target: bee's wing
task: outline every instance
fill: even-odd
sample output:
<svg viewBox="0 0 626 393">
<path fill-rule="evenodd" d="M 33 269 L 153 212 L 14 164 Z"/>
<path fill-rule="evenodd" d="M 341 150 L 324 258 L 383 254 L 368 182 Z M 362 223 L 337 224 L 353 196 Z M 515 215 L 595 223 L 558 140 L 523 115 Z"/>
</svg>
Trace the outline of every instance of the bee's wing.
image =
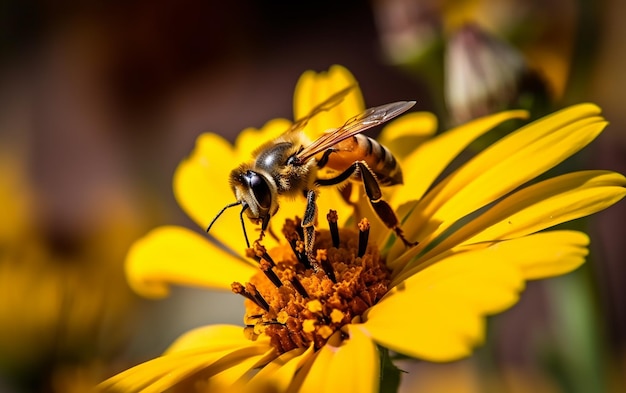
<svg viewBox="0 0 626 393">
<path fill-rule="evenodd" d="M 352 136 L 383 123 L 399 115 L 412 107 L 416 101 L 400 101 L 380 106 L 370 108 L 346 121 L 340 128 L 327 132 L 310 144 L 302 149 L 297 155 L 301 162 L 305 162 L 319 153 L 325 151 L 340 142 Z"/>
<path fill-rule="evenodd" d="M 353 84 L 337 92 L 316 106 L 305 116 L 295 121 L 291 126 L 285 133 L 289 133 L 303 129 L 306 125 L 313 117 L 322 112 L 328 111 L 336 106 L 343 101 L 343 99 L 357 86 Z"/>
</svg>

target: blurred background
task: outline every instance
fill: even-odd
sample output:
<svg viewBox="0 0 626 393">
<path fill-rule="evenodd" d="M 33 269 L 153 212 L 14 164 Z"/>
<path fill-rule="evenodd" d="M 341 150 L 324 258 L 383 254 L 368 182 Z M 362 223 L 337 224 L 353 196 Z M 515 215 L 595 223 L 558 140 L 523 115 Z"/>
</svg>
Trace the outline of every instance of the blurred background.
<svg viewBox="0 0 626 393">
<path fill-rule="evenodd" d="M 592 101 L 601 105 L 611 125 L 591 146 L 568 163 L 568 170 L 577 167 L 611 169 L 626 174 L 626 117 L 621 106 L 626 102 L 624 2 L 617 0 L 448 1 L 436 0 L 307 1 L 288 3 L 242 0 L 217 3 L 193 0 L 171 1 L 1 1 L 0 8 L 0 392 L 85 392 L 96 383 L 124 369 L 160 354 L 177 336 L 194 327 L 212 323 L 241 323 L 243 307 L 238 296 L 178 287 L 167 300 L 147 301 L 132 294 L 125 281 L 122 262 L 131 243 L 157 225 L 176 224 L 196 228 L 175 203 L 170 185 L 177 164 L 192 150 L 196 136 L 205 131 L 217 132 L 232 141 L 239 131 L 277 117 L 292 118 L 291 99 L 297 78 L 307 69 L 323 71 L 333 64 L 343 64 L 355 74 L 369 107 L 403 99 L 417 99 L 417 109 L 436 112 L 442 130 L 471 118 L 511 107 L 531 108 L 535 117 L 573 103 Z M 490 319 L 488 341 L 472 358 L 449 364 L 405 363 L 404 392 L 523 392 L 626 392 L 626 279 L 624 229 L 626 206 L 623 202 L 574 226 L 590 231 L 593 251 L 586 266 L 562 278 L 530 283 L 518 306 Z"/>
</svg>

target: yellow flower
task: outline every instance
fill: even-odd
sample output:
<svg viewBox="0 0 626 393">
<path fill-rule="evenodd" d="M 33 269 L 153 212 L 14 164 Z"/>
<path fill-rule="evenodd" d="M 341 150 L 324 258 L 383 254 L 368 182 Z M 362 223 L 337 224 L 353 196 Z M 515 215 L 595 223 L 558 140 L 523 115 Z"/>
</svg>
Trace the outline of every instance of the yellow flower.
<svg viewBox="0 0 626 393">
<path fill-rule="evenodd" d="M 432 138 L 437 122 L 427 113 L 411 113 L 389 123 L 378 139 L 396 153 L 404 172 L 404 185 L 387 189 L 385 197 L 399 217 L 406 238 L 420 243 L 407 249 L 377 217 L 365 199 L 361 186 L 353 185 L 348 204 L 331 188 L 320 190 L 319 211 L 338 210 L 340 245 L 334 248 L 326 225 L 318 222 L 317 260 L 325 270 L 315 272 L 302 266 L 307 261 L 295 255 L 290 246 L 266 236 L 262 243 L 270 249 L 268 256 L 257 247 L 260 264 L 245 257 L 238 212 L 226 211 L 210 233 L 233 253 L 205 239 L 203 234 L 175 226 L 157 228 L 135 243 L 127 256 L 127 275 L 132 286 L 144 296 L 166 296 L 170 284 L 195 285 L 210 288 L 230 289 L 246 297 L 245 326 L 216 325 L 197 328 L 180 337 L 162 356 L 120 373 L 99 385 L 102 390 L 159 392 L 170 388 L 203 391 L 226 386 L 244 386 L 253 391 L 316 391 L 371 392 L 378 391 L 381 361 L 379 345 L 410 357 L 447 362 L 467 356 L 485 337 L 484 317 L 507 309 L 516 302 L 526 280 L 545 278 L 571 271 L 584 262 L 588 238 L 584 233 L 566 230 L 540 231 L 558 224 L 602 210 L 624 197 L 626 180 L 621 174 L 605 171 L 586 171 L 570 173 L 527 185 L 532 180 L 590 143 L 607 124 L 594 104 L 576 105 L 527 125 L 489 147 L 436 183 L 437 178 L 469 143 L 504 121 L 527 117 L 525 111 L 510 111 L 482 118 Z M 174 189 L 181 206 L 203 229 L 221 208 L 234 201 L 228 185 L 229 170 L 248 159 L 255 147 L 281 133 L 291 123 L 273 119 L 260 130 L 244 130 L 233 146 L 215 134 L 201 135 L 191 156 L 181 163 L 174 177 Z M 356 82 L 347 70 L 336 65 L 326 73 L 305 72 L 296 88 L 294 103 L 296 120 L 329 95 Z M 360 92 L 356 88 L 344 102 L 311 120 L 306 131 L 312 134 L 337 126 L 364 109 Z M 292 240 L 299 226 L 285 219 L 303 214 L 303 203 L 282 201 L 280 211 L 271 221 L 274 233 L 283 233 Z M 369 242 L 366 225 L 358 232 L 352 229 L 360 217 L 368 217 L 371 225 Z"/>
</svg>

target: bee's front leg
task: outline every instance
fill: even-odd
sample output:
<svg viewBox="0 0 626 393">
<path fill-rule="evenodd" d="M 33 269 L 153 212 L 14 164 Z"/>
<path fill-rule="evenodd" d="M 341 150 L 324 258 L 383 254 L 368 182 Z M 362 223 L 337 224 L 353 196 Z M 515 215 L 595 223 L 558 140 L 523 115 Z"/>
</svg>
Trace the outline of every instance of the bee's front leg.
<svg viewBox="0 0 626 393">
<path fill-rule="evenodd" d="M 307 204 L 305 210 L 303 219 L 301 225 L 303 229 L 305 250 L 309 262 L 316 271 L 319 270 L 319 266 L 313 253 L 315 238 L 315 222 L 317 215 L 316 195 L 317 197 L 316 190 L 308 190 L 306 193 Z"/>
</svg>

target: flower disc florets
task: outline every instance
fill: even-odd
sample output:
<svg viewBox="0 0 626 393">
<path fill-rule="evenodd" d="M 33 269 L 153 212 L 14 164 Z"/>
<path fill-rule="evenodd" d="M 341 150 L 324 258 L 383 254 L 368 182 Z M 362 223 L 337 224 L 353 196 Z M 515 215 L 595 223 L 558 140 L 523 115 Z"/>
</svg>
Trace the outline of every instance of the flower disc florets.
<svg viewBox="0 0 626 393">
<path fill-rule="evenodd" d="M 299 220 L 286 220 L 283 232 L 290 245 L 279 246 L 271 252 L 276 263 L 259 243 L 247 253 L 259 261 L 260 272 L 253 276 L 247 284 L 233 283 L 233 291 L 246 297 L 245 330 L 251 340 L 263 334 L 270 337 L 272 346 L 282 353 L 299 347 L 307 349 L 313 342 L 315 349 L 321 348 L 332 334 L 377 303 L 387 291 L 390 282 L 389 273 L 375 245 L 367 245 L 368 222 L 364 218 L 359 226 L 359 232 L 346 229 L 337 230 L 332 221 L 336 222 L 336 216 L 331 216 L 331 230 L 322 230 L 317 233 L 314 250 L 317 260 L 312 264 L 304 254 Z"/>
</svg>

